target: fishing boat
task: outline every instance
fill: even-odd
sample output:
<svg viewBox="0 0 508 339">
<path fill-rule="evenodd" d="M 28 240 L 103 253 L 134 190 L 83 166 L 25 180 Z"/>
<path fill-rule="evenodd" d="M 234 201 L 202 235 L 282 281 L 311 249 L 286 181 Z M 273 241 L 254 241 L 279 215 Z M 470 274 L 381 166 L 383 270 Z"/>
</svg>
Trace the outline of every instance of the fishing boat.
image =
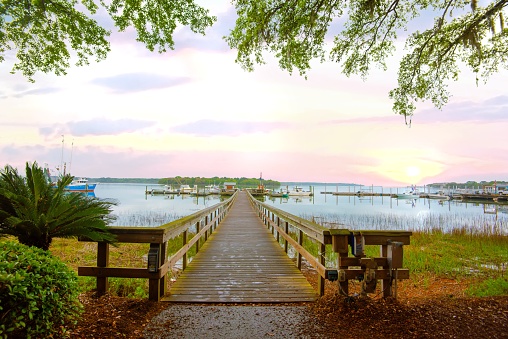
<svg viewBox="0 0 508 339">
<path fill-rule="evenodd" d="M 97 183 L 88 183 L 88 179 L 86 178 L 81 177 L 81 178 L 74 179 L 70 184 L 65 187 L 65 190 L 71 192 L 94 192 L 94 191 L 96 187 Z"/>
</svg>

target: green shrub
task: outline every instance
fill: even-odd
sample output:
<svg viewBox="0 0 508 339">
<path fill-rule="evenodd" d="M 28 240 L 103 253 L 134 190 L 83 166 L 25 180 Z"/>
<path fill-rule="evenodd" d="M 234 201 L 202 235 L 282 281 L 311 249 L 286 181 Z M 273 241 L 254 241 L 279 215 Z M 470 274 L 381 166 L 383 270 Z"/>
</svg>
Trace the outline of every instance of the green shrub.
<svg viewBox="0 0 508 339">
<path fill-rule="evenodd" d="M 79 292 L 76 274 L 57 258 L 53 256 L 47 251 L 13 242 L 0 242 L 0 338 L 61 338 L 66 336 L 67 326 L 74 324 L 82 311 L 82 307 L 77 298 Z"/>
</svg>

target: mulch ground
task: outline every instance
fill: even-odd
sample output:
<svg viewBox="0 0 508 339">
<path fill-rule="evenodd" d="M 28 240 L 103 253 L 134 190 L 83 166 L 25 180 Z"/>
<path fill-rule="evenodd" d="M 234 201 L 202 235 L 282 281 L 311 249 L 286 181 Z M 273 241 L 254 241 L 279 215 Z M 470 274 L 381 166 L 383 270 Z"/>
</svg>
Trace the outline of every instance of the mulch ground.
<svg viewBox="0 0 508 339">
<path fill-rule="evenodd" d="M 309 333 L 304 333 L 304 337 L 315 338 L 350 338 L 355 337 L 398 338 L 508 338 L 508 296 L 481 298 L 470 298 L 463 294 L 469 282 L 435 278 L 426 281 L 426 288 L 422 288 L 410 281 L 404 281 L 399 284 L 397 301 L 393 298 L 383 299 L 376 295 L 364 298 L 356 296 L 347 298 L 338 295 L 336 284 L 327 281 L 325 295 L 315 302 L 306 304 L 311 315 L 312 323 L 308 325 Z M 145 299 L 133 299 L 106 295 L 99 297 L 94 296 L 93 291 L 79 296 L 85 309 L 80 321 L 70 332 L 71 338 L 143 338 L 143 330 L 152 319 L 166 308 L 169 304 L 149 301 Z M 316 273 L 308 268 L 302 271 L 313 285 L 316 280 Z M 350 286 L 350 294 L 354 293 L 355 286 Z"/>
</svg>

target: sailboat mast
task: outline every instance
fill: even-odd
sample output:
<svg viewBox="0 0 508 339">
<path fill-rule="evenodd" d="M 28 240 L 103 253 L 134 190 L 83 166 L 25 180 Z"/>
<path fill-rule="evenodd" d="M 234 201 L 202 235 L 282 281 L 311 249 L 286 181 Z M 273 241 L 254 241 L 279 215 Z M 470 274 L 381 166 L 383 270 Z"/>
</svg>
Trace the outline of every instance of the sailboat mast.
<svg viewBox="0 0 508 339">
<path fill-rule="evenodd" d="M 71 148 L 71 153 L 69 165 L 69 173 L 72 173 L 71 166 L 72 166 L 72 162 L 73 148 L 73 142 L 75 141 L 72 141 Z"/>
<path fill-rule="evenodd" d="M 63 161 L 64 145 L 64 135 L 62 135 L 62 142 L 61 157 L 60 170 L 64 169 L 63 168 Z"/>
</svg>

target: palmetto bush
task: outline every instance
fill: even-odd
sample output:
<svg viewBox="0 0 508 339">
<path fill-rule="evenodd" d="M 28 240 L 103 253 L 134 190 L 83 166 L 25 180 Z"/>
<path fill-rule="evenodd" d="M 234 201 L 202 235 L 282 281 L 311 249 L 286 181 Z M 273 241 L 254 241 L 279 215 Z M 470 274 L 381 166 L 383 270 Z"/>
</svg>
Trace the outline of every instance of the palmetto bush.
<svg viewBox="0 0 508 339">
<path fill-rule="evenodd" d="M 44 170 L 35 163 L 31 165 L 26 162 L 26 176 L 21 176 L 13 166 L 6 165 L 0 173 L 0 236 L 11 235 L 17 237 L 20 243 L 41 248 L 47 251 L 53 238 L 72 238 L 85 237 L 95 241 L 114 242 L 114 236 L 108 231 L 107 225 L 115 219 L 111 214 L 114 202 L 102 200 L 94 197 L 89 197 L 79 193 L 69 193 L 64 188 L 72 182 L 73 177 L 69 175 L 61 176 L 56 183 L 51 183 Z"/>
</svg>

